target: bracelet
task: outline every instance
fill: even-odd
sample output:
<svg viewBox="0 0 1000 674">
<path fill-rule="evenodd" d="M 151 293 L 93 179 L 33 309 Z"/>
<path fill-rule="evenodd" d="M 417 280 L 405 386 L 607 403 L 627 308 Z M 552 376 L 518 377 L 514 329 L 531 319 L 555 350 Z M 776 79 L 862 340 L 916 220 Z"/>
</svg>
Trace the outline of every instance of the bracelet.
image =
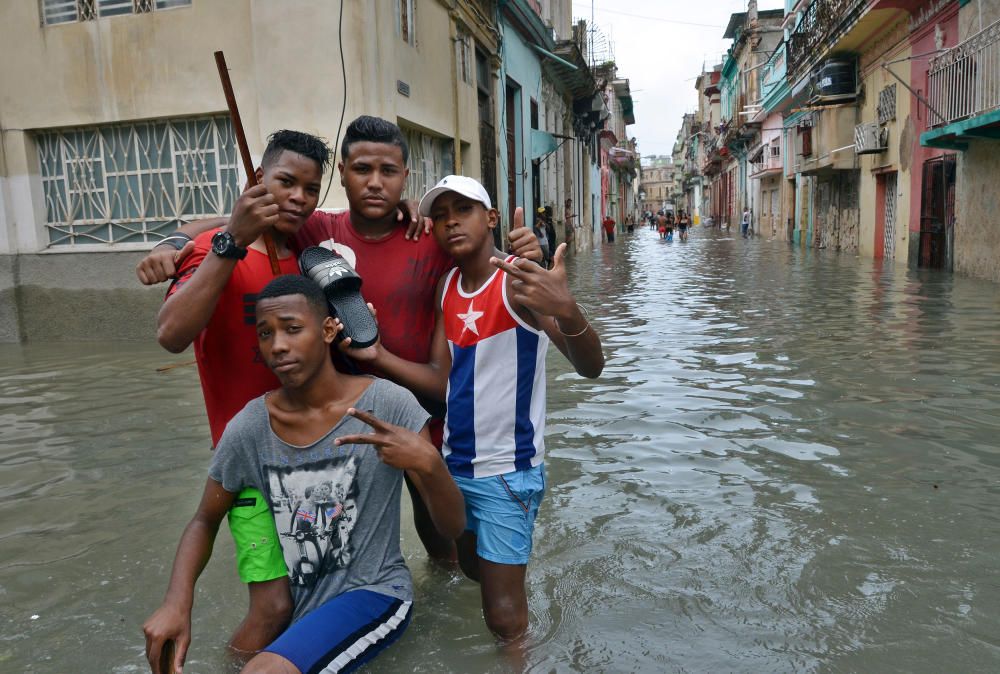
<svg viewBox="0 0 1000 674">
<path fill-rule="evenodd" d="M 592 327 L 589 322 L 589 311 L 582 305 L 575 303 L 585 317 L 586 326 L 582 330 L 576 333 L 570 334 L 563 332 L 557 320 L 554 321 L 559 332 L 562 335 L 569 338 L 581 336 L 583 334 Z"/>
<path fill-rule="evenodd" d="M 154 247 L 162 245 L 167 245 L 179 251 L 189 242 L 192 241 L 192 237 L 178 230 L 172 234 L 160 240 Z"/>
<path fill-rule="evenodd" d="M 583 334 L 591 327 L 589 321 L 587 321 L 584 328 L 580 331 L 576 333 L 570 334 L 564 333 L 561 329 L 557 320 L 556 325 L 558 332 L 565 337 L 570 338 L 581 336 Z"/>
</svg>

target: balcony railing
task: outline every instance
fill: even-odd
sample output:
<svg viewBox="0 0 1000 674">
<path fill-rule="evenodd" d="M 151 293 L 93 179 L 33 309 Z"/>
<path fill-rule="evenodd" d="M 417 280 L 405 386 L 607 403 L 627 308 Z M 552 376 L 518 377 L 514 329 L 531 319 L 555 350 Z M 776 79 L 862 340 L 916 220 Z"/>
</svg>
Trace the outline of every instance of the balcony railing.
<svg viewBox="0 0 1000 674">
<path fill-rule="evenodd" d="M 929 73 L 930 127 L 938 127 L 1000 108 L 1000 21 L 997 21 L 950 50 L 930 61 Z"/>
<path fill-rule="evenodd" d="M 854 24 L 869 0 L 815 0 L 808 8 L 787 41 L 787 53 L 788 73 L 797 76 L 801 68 L 810 64 L 818 57 L 825 53 L 830 45 L 841 33 Z"/>
<path fill-rule="evenodd" d="M 783 169 L 782 158 L 780 154 L 780 146 L 774 145 L 766 145 L 762 148 L 762 152 L 751 161 L 751 177 L 767 172 L 776 172 Z"/>
</svg>

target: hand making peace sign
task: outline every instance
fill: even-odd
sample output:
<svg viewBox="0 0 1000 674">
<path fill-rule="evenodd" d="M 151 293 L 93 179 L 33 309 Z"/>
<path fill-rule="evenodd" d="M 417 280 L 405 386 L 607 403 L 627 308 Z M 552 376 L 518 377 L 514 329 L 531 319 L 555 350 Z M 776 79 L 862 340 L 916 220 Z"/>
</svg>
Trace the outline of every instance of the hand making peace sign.
<svg viewBox="0 0 1000 674">
<path fill-rule="evenodd" d="M 341 436 L 334 441 L 337 446 L 348 444 L 366 444 L 375 446 L 380 458 L 385 464 L 401 470 L 410 470 L 420 473 L 430 471 L 434 461 L 440 461 L 440 457 L 433 445 L 420 434 L 405 428 L 380 420 L 370 412 L 349 408 L 346 414 L 356 418 L 372 428 L 373 433 L 355 434 Z"/>
</svg>

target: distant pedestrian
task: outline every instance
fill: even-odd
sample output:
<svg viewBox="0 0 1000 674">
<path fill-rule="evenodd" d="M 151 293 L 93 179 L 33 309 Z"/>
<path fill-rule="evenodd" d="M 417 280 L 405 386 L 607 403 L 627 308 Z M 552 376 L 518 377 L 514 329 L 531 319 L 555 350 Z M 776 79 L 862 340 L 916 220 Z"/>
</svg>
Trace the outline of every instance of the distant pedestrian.
<svg viewBox="0 0 1000 674">
<path fill-rule="evenodd" d="M 743 238 L 748 238 L 751 218 L 750 212 L 748 208 L 744 208 L 741 221 L 741 234 Z"/>
<path fill-rule="evenodd" d="M 681 210 L 679 213 L 677 225 L 679 233 L 679 237 L 681 241 L 687 241 L 688 230 L 690 223 L 689 217 L 685 211 Z"/>
<path fill-rule="evenodd" d="M 540 206 L 537 210 L 533 231 L 537 239 L 543 255 L 542 266 L 547 269 L 551 258 L 550 251 L 550 241 L 548 238 L 548 234 L 545 221 L 545 208 Z"/>
<path fill-rule="evenodd" d="M 604 218 L 602 223 L 608 242 L 613 244 L 614 240 L 616 221 L 609 215 Z"/>
<path fill-rule="evenodd" d="M 545 225 L 549 248 L 549 260 L 551 261 L 554 257 L 557 245 L 556 238 L 556 232 L 554 223 L 553 210 L 551 206 L 544 207 Z"/>
</svg>

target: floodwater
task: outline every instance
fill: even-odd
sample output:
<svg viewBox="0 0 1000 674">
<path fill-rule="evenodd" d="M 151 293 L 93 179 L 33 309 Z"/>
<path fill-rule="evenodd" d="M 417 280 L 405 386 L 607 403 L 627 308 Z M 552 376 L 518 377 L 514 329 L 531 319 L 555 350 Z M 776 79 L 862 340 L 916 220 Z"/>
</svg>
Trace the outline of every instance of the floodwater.
<svg viewBox="0 0 1000 674">
<path fill-rule="evenodd" d="M 697 229 L 687 244 L 662 242 L 642 228 L 571 262 L 573 285 L 603 337 L 609 362 L 599 381 L 573 376 L 555 349 L 550 354 L 548 461 L 550 488 L 539 518 L 529 579 L 532 642 L 520 667 L 500 653 L 482 625 L 475 584 L 428 564 L 410 526 L 404 527 L 404 547 L 416 580 L 416 618 L 400 642 L 367 668 L 369 672 L 752 672 L 997 671 L 1000 667 L 1000 508 L 1000 286 L 945 274 L 879 267 L 870 261 Z M 193 366 L 157 373 L 155 367 L 185 360 L 146 344 L 0 345 L 0 672 L 139 672 L 145 670 L 141 624 L 162 598 L 176 542 L 200 495 L 208 459 L 208 430 Z M 235 577 L 229 534 L 224 531 L 197 591 L 193 642 L 185 673 L 224 671 L 222 643 L 243 614 L 246 593 Z"/>
</svg>

